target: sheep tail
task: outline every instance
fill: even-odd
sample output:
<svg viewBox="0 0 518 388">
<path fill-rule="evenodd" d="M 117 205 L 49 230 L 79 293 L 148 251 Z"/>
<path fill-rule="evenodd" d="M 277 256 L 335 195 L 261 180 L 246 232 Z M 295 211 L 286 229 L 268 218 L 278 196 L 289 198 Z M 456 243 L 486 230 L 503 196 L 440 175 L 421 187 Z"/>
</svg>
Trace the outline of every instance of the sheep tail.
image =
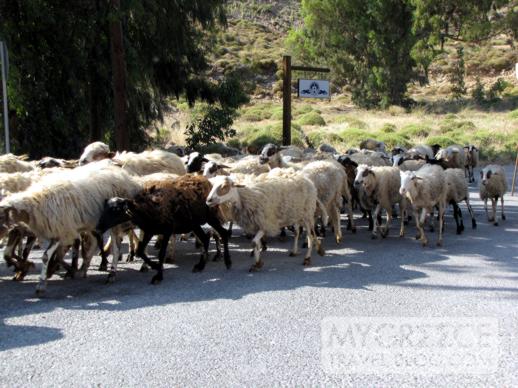
<svg viewBox="0 0 518 388">
<path fill-rule="evenodd" d="M 323 226 L 327 226 L 329 219 L 329 217 L 324 205 L 323 204 L 317 197 L 317 205 L 320 209 Z"/>
</svg>

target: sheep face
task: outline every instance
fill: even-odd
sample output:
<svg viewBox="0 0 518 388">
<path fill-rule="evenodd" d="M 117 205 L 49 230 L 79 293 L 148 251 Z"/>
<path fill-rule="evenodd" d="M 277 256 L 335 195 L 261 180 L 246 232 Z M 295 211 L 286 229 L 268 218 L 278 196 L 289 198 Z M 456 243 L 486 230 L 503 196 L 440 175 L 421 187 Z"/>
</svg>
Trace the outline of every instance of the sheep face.
<svg viewBox="0 0 518 388">
<path fill-rule="evenodd" d="M 130 208 L 130 201 L 127 199 L 116 197 L 106 200 L 102 214 L 98 222 L 96 227 L 96 231 L 101 234 L 107 230 L 115 226 L 128 221 L 132 219 Z"/>
<path fill-rule="evenodd" d="M 239 200 L 239 195 L 236 188 L 241 186 L 235 184 L 229 177 L 223 176 L 221 177 L 216 177 L 212 182 L 213 186 L 207 198 L 206 203 L 209 207 L 213 207 L 227 202 L 233 203 L 237 203 Z"/>
<path fill-rule="evenodd" d="M 401 183 L 399 193 L 403 196 L 407 196 L 407 197 L 416 191 L 416 187 L 417 181 L 422 179 L 413 172 L 411 171 L 400 171 Z"/>
<path fill-rule="evenodd" d="M 224 169 L 228 169 L 229 167 L 225 165 L 219 164 L 215 162 L 211 161 L 210 161 L 205 164 L 205 166 L 203 172 L 203 176 L 207 177 L 208 178 L 212 178 L 216 176 L 220 170 Z"/>
<path fill-rule="evenodd" d="M 271 158 L 279 152 L 281 148 L 275 145 L 276 144 L 268 143 L 270 144 L 265 145 L 261 153 L 259 158 L 260 164 L 265 164 L 269 162 Z"/>
<path fill-rule="evenodd" d="M 202 171 L 202 167 L 204 162 L 205 163 L 209 161 L 202 155 L 198 152 L 194 152 L 190 154 L 186 163 L 186 167 L 187 173 L 192 173 Z"/>
<path fill-rule="evenodd" d="M 356 176 L 354 181 L 354 185 L 355 189 L 360 190 L 358 189 L 363 188 L 367 194 L 371 194 L 375 187 L 375 173 L 368 166 L 364 165 L 360 165 L 357 170 Z"/>
<path fill-rule="evenodd" d="M 83 165 L 91 162 L 114 157 L 116 153 L 110 152 L 109 146 L 104 143 L 100 142 L 95 142 L 88 145 L 85 149 L 79 160 L 79 165 Z"/>
<path fill-rule="evenodd" d="M 491 178 L 493 174 L 497 174 L 492 171 L 493 170 L 489 170 L 483 169 L 485 170 L 480 171 L 481 180 L 481 184 L 484 185 L 488 184 L 487 183 Z"/>
</svg>

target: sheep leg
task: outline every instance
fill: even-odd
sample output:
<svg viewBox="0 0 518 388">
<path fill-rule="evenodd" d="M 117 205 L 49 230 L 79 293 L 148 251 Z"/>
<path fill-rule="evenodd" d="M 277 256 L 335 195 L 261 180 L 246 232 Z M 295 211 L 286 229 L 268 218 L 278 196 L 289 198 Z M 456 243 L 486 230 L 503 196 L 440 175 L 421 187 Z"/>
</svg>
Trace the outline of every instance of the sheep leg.
<svg viewBox="0 0 518 388">
<path fill-rule="evenodd" d="M 170 232 L 169 234 L 164 234 L 163 237 L 159 252 L 159 257 L 158 255 L 159 261 L 157 271 L 157 272 L 153 277 L 151 281 L 151 284 L 159 284 L 163 279 L 163 266 L 167 250 L 168 243 L 171 236 Z"/>
<path fill-rule="evenodd" d="M 437 242 L 437 246 L 442 246 L 443 240 L 443 232 L 444 220 L 445 208 L 445 204 L 446 203 L 442 202 L 439 205 L 439 210 L 438 208 L 439 216 L 439 238 Z"/>
<path fill-rule="evenodd" d="M 98 248 L 94 242 L 94 238 L 96 238 L 89 233 L 87 234 L 83 234 L 81 240 L 81 253 L 83 260 L 82 265 L 78 273 L 80 277 L 86 278 L 88 269 L 91 261 L 96 252 L 97 247 Z"/>
<path fill-rule="evenodd" d="M 59 246 L 59 241 L 55 240 L 51 240 L 48 247 L 44 253 L 42 257 L 42 264 L 39 282 L 36 287 L 36 294 L 39 295 L 43 294 L 46 290 L 47 282 L 47 272 L 49 261 L 49 257 L 51 257 Z"/>
<path fill-rule="evenodd" d="M 461 234 L 463 230 L 463 225 L 462 214 L 460 213 L 460 209 L 455 201 L 450 202 L 453 208 L 453 214 L 456 225 L 456 232 L 457 234 Z M 460 218 L 459 220 L 459 216 L 460 214 Z"/>
<path fill-rule="evenodd" d="M 352 201 L 348 201 L 347 203 L 348 213 L 348 217 L 347 230 L 351 230 L 353 232 L 351 233 L 356 233 L 357 230 L 355 225 L 354 222 L 354 218 L 352 206 Z M 338 220 L 340 221 L 340 216 L 338 216 Z"/>
<path fill-rule="evenodd" d="M 28 259 L 30 252 L 36 241 L 36 237 L 33 233 L 28 233 L 27 240 L 24 248 L 22 252 L 22 258 L 21 262 L 19 262 L 18 266 L 18 270 L 15 276 L 17 280 L 23 280 L 27 274 L 30 269 L 35 267 L 33 262 L 29 261 Z"/>
<path fill-rule="evenodd" d="M 416 219 L 416 226 L 418 230 L 418 238 L 421 242 L 423 246 L 426 246 L 428 241 L 425 235 L 423 227 L 425 219 L 426 219 L 426 210 L 427 209 L 423 208 L 421 209 L 421 213 L 419 216 L 418 210 L 415 210 L 414 215 Z"/>
<path fill-rule="evenodd" d="M 388 236 L 390 225 L 392 221 L 393 214 L 392 213 L 392 209 L 391 207 L 387 209 L 386 210 L 386 222 L 381 231 L 381 235 L 384 239 L 385 238 Z"/>
<path fill-rule="evenodd" d="M 107 269 L 108 259 L 107 261 L 106 251 L 104 250 L 103 241 L 103 236 L 96 232 L 92 232 L 97 241 L 98 246 L 101 254 L 101 263 L 99 267 L 99 271 L 106 271 Z"/>
<path fill-rule="evenodd" d="M 177 243 L 175 234 L 172 234 L 167 243 L 166 258 L 165 262 L 170 263 L 174 263 L 175 261 L 176 243 Z"/>
<path fill-rule="evenodd" d="M 369 210 L 365 211 L 368 217 L 368 229 L 369 231 L 373 231 L 374 225 L 372 214 L 373 213 Z M 364 218 L 366 217 L 361 217 Z"/>
<path fill-rule="evenodd" d="M 497 205 L 498 197 L 494 198 L 491 198 L 492 208 L 492 220 L 494 221 L 494 225 L 497 226 L 498 226 L 497 209 L 496 210 Z"/>
<path fill-rule="evenodd" d="M 465 199 L 465 201 L 467 205 L 468 210 L 470 214 L 472 222 L 472 229 L 476 229 L 477 227 L 476 219 L 475 219 L 473 210 L 469 201 L 469 197 L 468 195 Z"/>
<path fill-rule="evenodd" d="M 254 237 L 252 241 L 254 254 L 255 262 L 251 267 L 249 271 L 250 272 L 254 272 L 259 270 L 265 264 L 261 261 L 260 257 L 260 253 L 262 245 L 261 240 L 265 233 L 261 230 L 259 230 Z"/>
<path fill-rule="evenodd" d="M 294 224 L 294 243 L 292 251 L 288 255 L 292 257 L 295 256 L 298 254 L 298 242 L 300 234 L 300 229 L 298 224 Z"/>
<path fill-rule="evenodd" d="M 401 237 L 404 237 L 405 230 L 405 226 L 406 210 L 404 200 L 403 200 L 399 202 L 399 207 L 401 216 L 400 217 L 400 232 L 399 236 Z"/>
<path fill-rule="evenodd" d="M 374 212 L 373 217 L 375 224 L 374 222 L 374 227 L 372 233 L 372 239 L 376 239 L 377 237 L 378 232 L 380 228 L 380 220 L 379 216 L 381 211 L 381 205 L 379 204 L 377 204 L 375 209 Z"/>
<path fill-rule="evenodd" d="M 16 251 L 17 246 L 20 242 L 22 238 L 22 234 L 19 228 L 15 227 L 8 232 L 8 236 L 5 250 L 4 251 L 4 259 L 8 267 L 13 266 L 15 267 L 15 272 L 19 271 L 18 270 L 18 263 L 19 259 L 17 258 Z M 17 280 L 16 277 L 12 280 Z"/>
<path fill-rule="evenodd" d="M 80 249 L 81 241 L 80 239 L 76 239 L 72 247 L 72 261 L 71 266 L 67 271 L 65 275 L 65 279 L 67 277 L 74 278 L 76 273 L 78 269 L 79 251 Z"/>
<path fill-rule="evenodd" d="M 232 264 L 228 247 L 228 243 L 230 236 L 230 231 L 229 231 L 223 227 L 217 218 L 209 220 L 209 224 L 217 233 L 220 237 L 223 242 L 224 256 L 224 260 L 226 268 L 229 269 L 231 268 Z"/>
<path fill-rule="evenodd" d="M 331 223 L 334 230 L 335 234 L 336 243 L 339 244 L 342 240 L 342 235 L 340 221 L 340 214 L 339 207 L 334 205 L 333 209 L 330 210 L 329 214 L 331 218 Z"/>
<path fill-rule="evenodd" d="M 502 194 L 501 201 L 501 216 L 502 220 L 506 220 L 506 217 L 504 211 L 504 198 Z"/>
<path fill-rule="evenodd" d="M 202 245 L 202 253 L 199 261 L 193 268 L 192 272 L 202 272 L 205 267 L 208 258 L 209 238 L 203 230 L 200 225 L 195 225 L 193 228 L 193 232 L 196 236 L 201 241 Z"/>
<path fill-rule="evenodd" d="M 130 250 L 126 260 L 126 262 L 131 262 L 134 260 L 136 249 L 136 247 L 138 243 L 138 237 L 132 228 L 128 232 L 129 242 L 129 246 Z"/>
<path fill-rule="evenodd" d="M 149 233 L 145 232 L 144 233 L 142 237 L 141 235 L 141 239 L 139 242 L 137 249 L 136 255 L 144 260 L 144 264 L 142 266 L 140 270 L 142 272 L 146 272 L 148 266 L 152 267 L 152 268 L 156 269 L 153 262 L 150 260 L 146 253 L 146 248 L 150 241 L 153 236 L 154 235 Z"/>
<path fill-rule="evenodd" d="M 487 203 L 488 199 L 486 197 L 484 200 L 484 207 L 486 215 L 486 217 L 488 220 L 488 222 L 492 222 L 493 221 L 492 218 L 491 220 L 488 212 L 488 208 Z"/>
<path fill-rule="evenodd" d="M 110 271 L 107 278 L 106 283 L 113 283 L 115 279 L 121 248 L 122 239 L 116 228 L 112 228 L 111 232 L 112 246 L 112 263 Z"/>
<path fill-rule="evenodd" d="M 216 247 L 216 253 L 213 258 L 212 260 L 213 262 L 220 261 L 222 255 L 221 248 L 221 238 L 218 233 L 214 230 L 211 231 L 211 236 L 214 240 Z"/>
</svg>

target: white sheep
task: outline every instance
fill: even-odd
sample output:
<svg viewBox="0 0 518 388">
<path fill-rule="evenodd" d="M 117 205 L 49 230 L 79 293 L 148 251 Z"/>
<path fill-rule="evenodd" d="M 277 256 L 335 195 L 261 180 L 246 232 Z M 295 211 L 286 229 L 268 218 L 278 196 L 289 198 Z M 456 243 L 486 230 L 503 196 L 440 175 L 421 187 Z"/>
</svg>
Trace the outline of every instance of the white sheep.
<svg viewBox="0 0 518 388">
<path fill-rule="evenodd" d="M 113 158 L 114 162 L 121 164 L 122 168 L 132 175 L 147 175 L 155 173 L 171 173 L 173 174 L 182 175 L 186 173 L 186 169 L 180 157 L 175 154 L 166 151 L 158 150 L 153 150 L 151 151 L 144 151 L 140 153 L 126 152 L 117 153 Z"/>
<path fill-rule="evenodd" d="M 390 163 L 390 159 L 385 153 L 373 151 L 366 150 L 362 150 L 358 152 L 348 155 L 351 160 L 359 165 L 363 164 L 371 166 L 388 166 Z"/>
<path fill-rule="evenodd" d="M 479 158 L 479 151 L 477 147 L 473 145 L 469 145 L 464 147 L 464 151 L 466 156 L 465 163 L 465 175 L 470 183 L 475 182 L 474 172 L 474 168 L 478 166 Z"/>
<path fill-rule="evenodd" d="M 461 234 L 464 229 L 462 213 L 458 205 L 460 202 L 465 201 L 472 220 L 472 228 L 476 229 L 476 222 L 472 208 L 469 201 L 469 194 L 468 185 L 466 182 L 462 169 L 451 168 L 444 171 L 447 187 L 446 204 L 452 204 L 454 211 L 454 217 L 457 228 L 457 234 Z"/>
<path fill-rule="evenodd" d="M 333 160 L 321 160 L 312 162 L 303 167 L 301 173 L 311 180 L 317 189 L 317 194 L 318 198 L 325 207 L 335 234 L 336 242 L 340 243 L 342 239 L 342 235 L 340 221 L 340 210 L 342 206 L 342 197 L 347 201 L 349 220 L 352 230 L 355 231 L 352 209 L 352 202 L 347 181 L 347 175 L 344 168 L 337 162 Z"/>
<path fill-rule="evenodd" d="M 445 148 L 439 150 L 435 156 L 435 159 L 440 162 L 443 167 L 448 168 L 464 168 L 465 164 L 465 155 L 463 147 L 456 145 L 452 145 Z"/>
<path fill-rule="evenodd" d="M 25 223 L 38 238 L 52 241 L 42 257 L 43 264 L 39 283 L 37 287 L 37 292 L 43 292 L 46 288 L 46 275 L 49 258 L 60 245 L 65 246 L 71 245 L 81 232 L 87 232 L 94 231 L 97 222 L 103 210 L 105 200 L 117 196 L 134 196 L 138 191 L 140 187 L 124 170 L 112 165 L 111 161 L 101 161 L 68 171 L 49 175 L 32 185 L 25 191 L 11 195 L 0 202 L 1 213 L 15 223 Z M 117 263 L 116 258 L 112 263 L 115 272 Z M 113 257 L 118 258 L 117 251 Z"/>
<path fill-rule="evenodd" d="M 428 242 L 424 232 L 423 227 L 426 217 L 426 215 L 433 212 L 434 207 L 438 207 L 439 213 L 439 238 L 437 244 L 438 246 L 442 245 L 443 224 L 447 189 L 445 176 L 442 167 L 435 165 L 425 165 L 416 172 L 408 171 L 400 171 L 401 181 L 400 194 L 410 201 L 414 208 L 414 215 L 419 233 L 417 237 L 421 240 L 422 245 L 426 246 Z"/>
<path fill-rule="evenodd" d="M 313 243 L 316 243 L 319 253 L 323 252 L 314 230 L 314 215 L 318 205 L 327 222 L 326 210 L 318 200 L 316 188 L 310 180 L 293 170 L 280 172 L 274 171 L 270 177 L 263 176 L 254 183 L 248 186 L 237 184 L 229 177 L 221 176 L 211 179 L 213 187 L 207 199 L 207 204 L 212 207 L 229 202 L 232 203 L 232 218 L 243 228 L 245 233 L 254 235 L 253 244 L 255 263 L 249 271 L 259 270 L 263 265 L 259 255 L 262 247 L 261 239 L 265 236 L 275 236 L 279 234 L 282 227 L 294 225 L 295 235 L 293 250 L 289 252 L 291 256 L 298 254 L 298 241 L 301 225 L 307 230 L 308 246 L 304 261 L 305 266 L 310 264 Z"/>
<path fill-rule="evenodd" d="M 114 153 L 110 151 L 109 146 L 102 142 L 98 141 L 90 144 L 86 146 L 79 160 L 79 165 L 83 165 L 91 162 L 113 157 Z"/>
<path fill-rule="evenodd" d="M 29 162 L 25 161 L 26 156 L 18 156 L 11 154 L 6 154 L 4 155 L 0 155 L 0 172 L 6 173 L 25 172 L 31 171 L 35 169 L 35 166 Z"/>
<path fill-rule="evenodd" d="M 390 225 L 392 218 L 392 206 L 398 202 L 401 215 L 400 218 L 400 237 L 404 237 L 404 222 L 405 198 L 399 192 L 401 181 L 399 169 L 395 167 L 381 166 L 373 167 L 365 165 L 359 165 L 357 168 L 357 173 L 354 181 L 354 185 L 358 192 L 360 203 L 362 208 L 370 210 L 374 208 L 374 213 L 372 217 L 375 221 L 375 225 L 372 232 L 372 237 L 377 239 L 378 231 L 384 239 L 388 234 Z M 378 217 L 383 209 L 386 211 L 387 217 L 385 225 L 381 228 Z"/>
<path fill-rule="evenodd" d="M 499 197 L 501 201 L 501 214 L 502 220 L 506 219 L 504 211 L 504 195 L 507 191 L 507 181 L 503 167 L 498 165 L 487 165 L 480 173 L 481 179 L 479 191 L 481 200 L 483 200 L 486 214 L 489 222 L 493 222 L 495 226 L 498 226 L 498 218 L 496 208 Z M 492 216 L 488 216 L 487 200 L 490 199 L 492 204 Z"/>
<path fill-rule="evenodd" d="M 267 173 L 270 169 L 268 165 L 260 163 L 258 156 L 254 156 L 250 155 L 243 158 L 232 164 L 229 164 L 231 174 L 232 173 L 249 174 L 258 175 L 263 173 Z"/>
</svg>

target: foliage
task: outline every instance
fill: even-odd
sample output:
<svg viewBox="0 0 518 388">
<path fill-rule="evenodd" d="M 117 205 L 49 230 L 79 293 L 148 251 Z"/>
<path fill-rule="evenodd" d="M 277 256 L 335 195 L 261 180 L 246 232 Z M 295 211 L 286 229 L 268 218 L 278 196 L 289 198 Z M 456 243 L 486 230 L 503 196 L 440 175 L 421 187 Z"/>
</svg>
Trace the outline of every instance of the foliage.
<svg viewBox="0 0 518 388">
<path fill-rule="evenodd" d="M 462 46 L 458 46 L 456 50 L 457 54 L 456 60 L 455 60 L 452 73 L 450 73 L 449 80 L 452 86 L 451 90 L 453 98 L 457 100 L 461 99 L 466 93 L 466 88 L 464 80 L 465 73 L 464 50 Z"/>
<path fill-rule="evenodd" d="M 509 84 L 504 80 L 502 78 L 498 78 L 495 82 L 486 93 L 486 98 L 489 102 L 493 102 L 499 99 L 504 90 L 506 89 Z"/>
<path fill-rule="evenodd" d="M 477 104 L 481 104 L 486 101 L 485 100 L 485 92 L 484 87 L 481 82 L 479 77 L 476 78 L 476 83 L 471 95 L 473 99 Z"/>
<path fill-rule="evenodd" d="M 203 31 L 210 31 L 217 22 L 224 22 L 224 0 L 208 0 L 203 2 L 154 0 L 144 2 L 124 1 L 120 13 L 116 14 L 110 7 L 110 2 L 97 0 L 76 2 L 71 6 L 69 1 L 24 0 L 24 1 L 0 1 L 1 24 L 0 33 L 10 50 L 10 76 L 8 90 L 11 110 L 13 152 L 27 153 L 36 158 L 48 154 L 70 158 L 76 157 L 87 142 L 104 138 L 113 139 L 113 99 L 110 48 L 110 22 L 115 18 L 121 18 L 123 27 L 127 80 L 128 128 L 132 149 L 143 149 L 149 141 L 146 130 L 153 121 L 162 119 L 163 109 L 168 97 L 185 93 L 189 101 L 206 98 L 206 82 L 198 76 L 207 68 L 205 57 L 207 50 L 202 46 Z"/>
<path fill-rule="evenodd" d="M 326 125 L 325 121 L 322 117 L 321 115 L 316 112 L 312 111 L 313 112 L 306 113 L 301 116 L 296 122 L 300 125 L 307 125 L 322 126 Z"/>
<path fill-rule="evenodd" d="M 194 109 L 193 116 L 186 129 L 186 140 L 188 147 L 195 149 L 211 144 L 218 140 L 222 141 L 228 137 L 234 137 L 237 133 L 231 127 L 237 115 L 237 109 L 243 104 L 247 103 L 249 100 L 238 80 L 234 77 L 225 78 L 221 83 L 213 87 L 211 94 L 216 99 L 210 104 L 203 104 L 198 109 Z"/>
</svg>

